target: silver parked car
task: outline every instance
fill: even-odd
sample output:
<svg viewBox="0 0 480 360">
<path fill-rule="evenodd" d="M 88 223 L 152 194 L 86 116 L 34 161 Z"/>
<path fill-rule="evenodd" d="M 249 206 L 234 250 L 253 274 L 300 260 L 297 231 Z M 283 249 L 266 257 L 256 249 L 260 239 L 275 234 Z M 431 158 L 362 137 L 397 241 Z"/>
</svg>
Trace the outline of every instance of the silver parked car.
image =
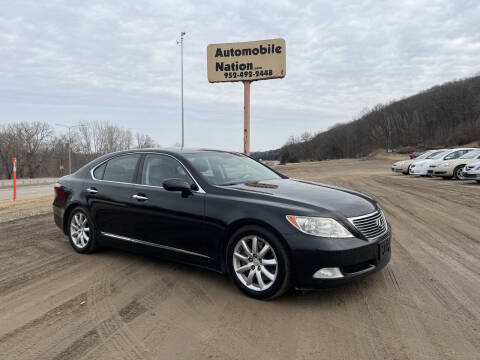
<svg viewBox="0 0 480 360">
<path fill-rule="evenodd" d="M 480 184 L 480 161 L 476 161 L 478 162 L 471 163 L 465 166 L 462 173 L 462 177 L 467 180 L 476 180 L 478 184 L 479 182 Z"/>
</svg>

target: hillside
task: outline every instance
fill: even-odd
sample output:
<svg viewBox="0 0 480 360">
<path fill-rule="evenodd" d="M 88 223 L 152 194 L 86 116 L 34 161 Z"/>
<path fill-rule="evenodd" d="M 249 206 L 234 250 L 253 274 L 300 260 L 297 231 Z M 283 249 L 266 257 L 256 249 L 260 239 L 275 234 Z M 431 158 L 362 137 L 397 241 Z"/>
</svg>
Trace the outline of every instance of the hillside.
<svg viewBox="0 0 480 360">
<path fill-rule="evenodd" d="M 305 141 L 291 141 L 286 145 L 279 149 L 263 152 L 252 153 L 253 157 L 290 162 L 302 160 L 318 160 L 342 158 L 352 158 L 366 155 L 376 149 L 422 149 L 431 147 L 460 146 L 480 139 L 480 76 L 446 83 L 421 92 L 415 95 L 387 104 L 379 104 L 356 120 L 346 123 L 335 125 L 327 131 L 319 133 L 309 140 Z"/>
</svg>

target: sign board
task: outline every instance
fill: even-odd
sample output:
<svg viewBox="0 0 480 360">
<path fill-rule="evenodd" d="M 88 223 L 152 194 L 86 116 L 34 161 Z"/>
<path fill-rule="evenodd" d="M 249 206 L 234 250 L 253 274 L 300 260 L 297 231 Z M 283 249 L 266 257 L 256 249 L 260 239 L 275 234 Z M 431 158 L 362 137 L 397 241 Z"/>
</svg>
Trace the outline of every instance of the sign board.
<svg viewBox="0 0 480 360">
<path fill-rule="evenodd" d="M 248 81 L 262 80 L 285 77 L 286 71 L 286 55 L 285 40 L 280 38 L 279 39 L 263 40 L 259 41 L 215 44 L 211 44 L 207 46 L 207 61 L 208 81 L 213 83 L 218 82 Z"/>
</svg>

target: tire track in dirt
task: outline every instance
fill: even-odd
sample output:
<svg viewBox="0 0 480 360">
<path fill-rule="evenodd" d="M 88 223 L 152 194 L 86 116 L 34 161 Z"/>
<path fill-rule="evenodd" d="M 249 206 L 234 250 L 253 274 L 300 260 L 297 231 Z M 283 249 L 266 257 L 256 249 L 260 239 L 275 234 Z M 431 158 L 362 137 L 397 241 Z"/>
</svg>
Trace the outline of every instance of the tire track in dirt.
<svg viewBox="0 0 480 360">
<path fill-rule="evenodd" d="M 480 221 L 480 188 L 455 183 L 390 175 L 389 164 L 382 160 L 343 160 L 285 166 L 281 169 L 296 177 L 352 188 L 372 195 L 380 201 L 393 228 L 392 261 L 383 271 L 345 287 L 308 293 L 292 292 L 272 302 L 261 302 L 244 297 L 225 277 L 204 270 L 110 250 L 87 256 L 74 253 L 63 234 L 54 226 L 51 214 L 39 215 L 2 223 L 2 213 L 11 218 L 6 208 L 0 210 L 0 284 L 4 281 L 6 292 L 0 291 L 0 353 L 7 358 L 24 359 L 110 359 L 207 358 L 230 359 L 258 358 L 265 359 L 321 358 L 344 359 L 476 359 L 480 345 L 480 275 L 479 225 Z M 36 210 L 25 208 L 24 213 Z"/>
</svg>

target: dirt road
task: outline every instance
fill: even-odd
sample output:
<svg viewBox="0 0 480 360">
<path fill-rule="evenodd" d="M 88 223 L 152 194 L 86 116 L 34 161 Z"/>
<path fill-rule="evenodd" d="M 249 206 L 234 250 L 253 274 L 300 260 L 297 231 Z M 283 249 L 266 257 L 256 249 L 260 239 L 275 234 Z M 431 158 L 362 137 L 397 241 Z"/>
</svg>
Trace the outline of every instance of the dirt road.
<svg viewBox="0 0 480 360">
<path fill-rule="evenodd" d="M 480 186 L 470 183 L 415 178 L 391 174 L 387 160 L 344 160 L 318 163 L 296 164 L 277 167 L 287 175 L 349 187 L 375 196 L 381 203 L 393 228 L 392 259 L 388 267 L 379 273 L 342 288 L 306 293 L 292 292 L 277 300 L 269 302 L 256 301 L 243 296 L 225 277 L 203 270 L 108 249 L 89 256 L 76 254 L 52 221 L 49 206 L 52 198 L 36 199 L 35 210 L 27 211 L 22 204 L 13 209 L 0 201 L 0 359 L 368 359 L 480 359 Z"/>
</svg>

